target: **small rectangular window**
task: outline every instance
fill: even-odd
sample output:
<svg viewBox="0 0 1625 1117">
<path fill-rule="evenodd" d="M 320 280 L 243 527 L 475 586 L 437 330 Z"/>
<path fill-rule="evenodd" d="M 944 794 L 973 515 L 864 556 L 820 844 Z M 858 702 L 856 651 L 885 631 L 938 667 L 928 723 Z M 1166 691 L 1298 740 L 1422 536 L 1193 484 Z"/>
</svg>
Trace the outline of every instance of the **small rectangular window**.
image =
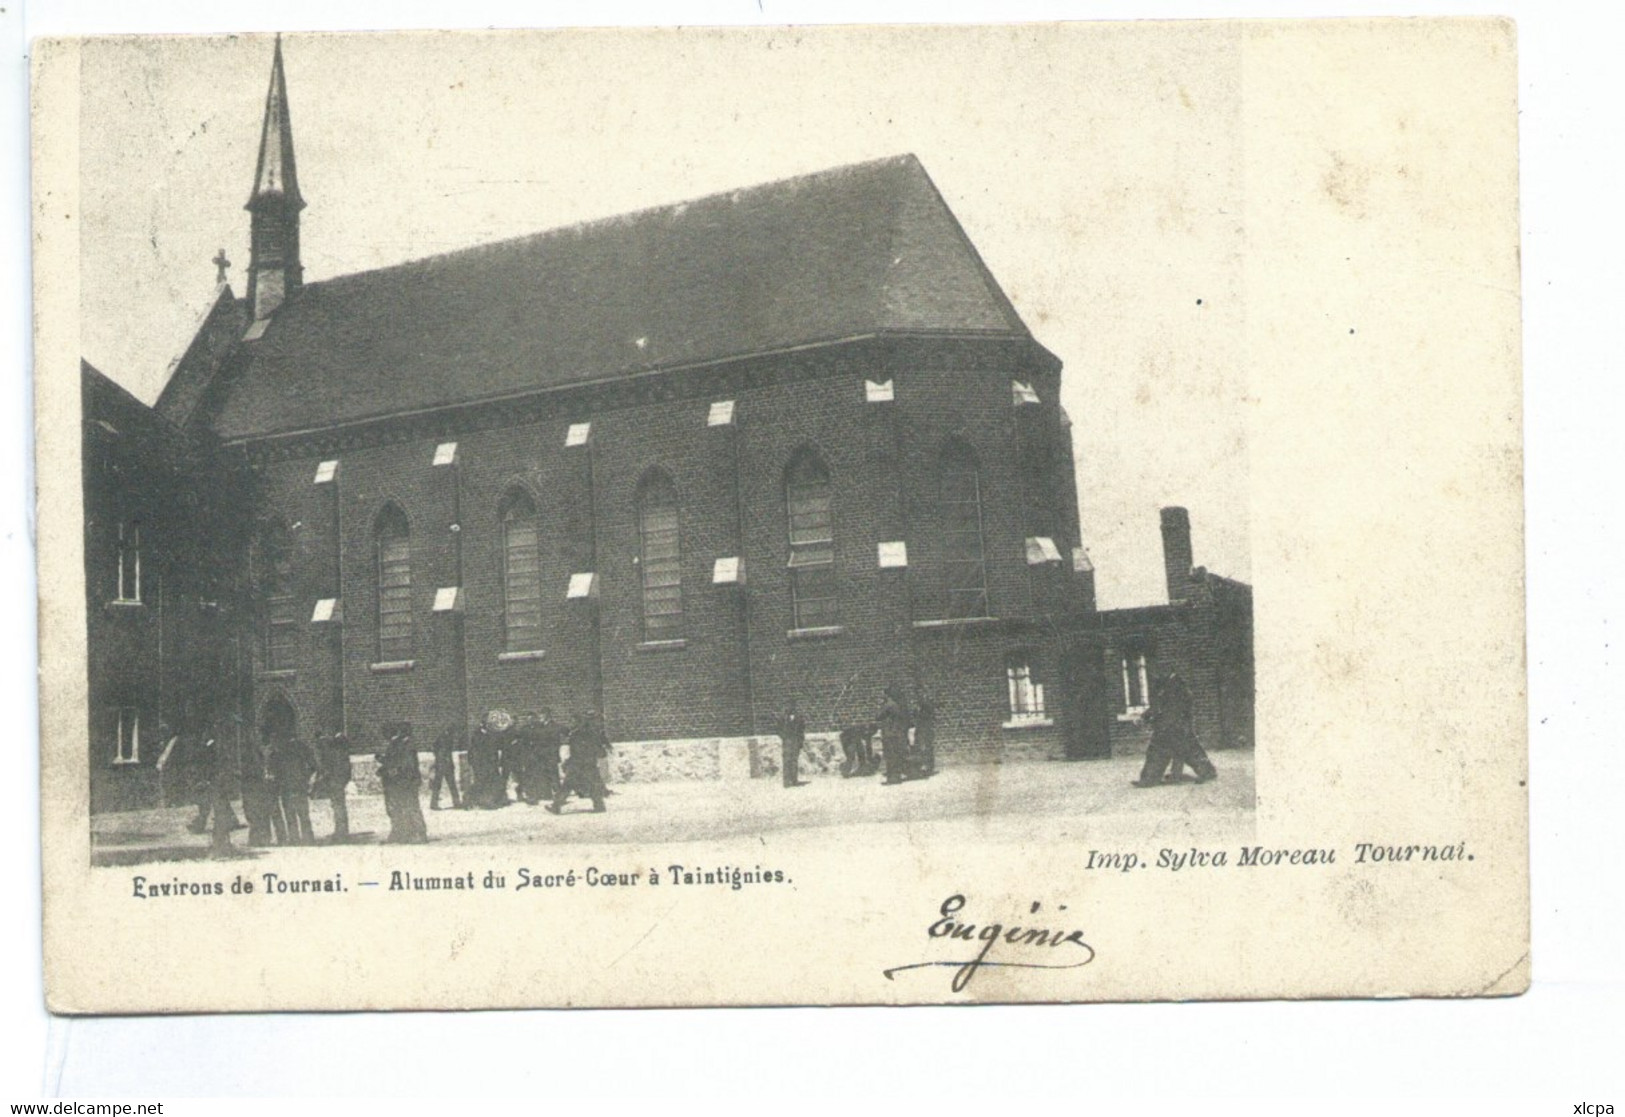
<svg viewBox="0 0 1625 1117">
<path fill-rule="evenodd" d="M 113 764 L 131 765 L 140 763 L 140 720 L 138 708 L 133 707 L 120 707 L 115 710 L 115 734 Z"/>
</svg>

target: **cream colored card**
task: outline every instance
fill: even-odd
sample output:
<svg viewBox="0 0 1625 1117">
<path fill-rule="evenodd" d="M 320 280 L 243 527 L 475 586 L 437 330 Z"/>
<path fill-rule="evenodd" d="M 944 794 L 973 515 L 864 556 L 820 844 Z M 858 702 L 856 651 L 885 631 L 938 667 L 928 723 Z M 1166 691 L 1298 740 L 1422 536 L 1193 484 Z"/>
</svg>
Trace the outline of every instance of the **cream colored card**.
<svg viewBox="0 0 1625 1117">
<path fill-rule="evenodd" d="M 34 220 L 46 983 L 52 1009 L 72 1013 L 559 1006 L 992 1002 L 1516 994 L 1529 984 L 1515 29 L 1496 19 L 46 40 L 34 45 Z M 342 731 L 351 841 L 333 842 L 330 747 Z M 432 778 L 450 763 L 465 810 Z"/>
</svg>

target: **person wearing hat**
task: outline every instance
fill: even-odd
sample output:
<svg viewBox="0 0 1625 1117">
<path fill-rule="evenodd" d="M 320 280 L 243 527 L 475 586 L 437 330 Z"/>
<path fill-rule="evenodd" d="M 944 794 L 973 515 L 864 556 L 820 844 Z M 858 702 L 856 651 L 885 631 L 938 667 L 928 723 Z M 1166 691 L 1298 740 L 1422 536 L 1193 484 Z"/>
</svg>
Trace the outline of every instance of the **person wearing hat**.
<svg viewBox="0 0 1625 1117">
<path fill-rule="evenodd" d="M 895 785 L 907 778 L 909 766 L 907 741 L 909 728 L 907 710 L 900 689 L 890 685 L 886 690 L 878 718 L 882 741 L 882 757 L 885 768 L 884 785 Z"/>
<path fill-rule="evenodd" d="M 511 715 L 505 710 L 498 708 L 489 711 L 476 725 L 471 734 L 468 754 L 473 780 L 471 798 L 480 809 L 496 809 L 508 805 L 507 778 L 501 762 L 500 752 L 504 737 L 512 725 Z"/>
<path fill-rule="evenodd" d="M 541 741 L 536 734 L 536 714 L 521 714 L 509 738 L 509 747 L 513 754 L 513 791 L 529 805 L 534 806 L 546 797 L 551 798 L 551 789 L 547 789 L 541 773 Z"/>
<path fill-rule="evenodd" d="M 287 825 L 271 771 L 269 739 L 262 737 L 256 741 L 251 738 L 243 752 L 241 768 L 243 811 L 249 825 L 248 846 L 263 847 L 273 844 L 287 844 Z"/>
<path fill-rule="evenodd" d="M 190 832 L 200 835 L 211 831 L 211 816 L 218 823 L 225 823 L 228 832 L 246 828 L 247 824 L 239 819 L 232 805 L 230 791 L 234 785 L 230 778 L 229 765 L 224 761 L 215 730 L 211 725 L 200 732 L 183 732 L 177 735 L 175 748 L 181 759 L 192 771 L 194 798 L 197 814 L 188 825 Z M 220 791 L 223 784 L 227 789 L 221 814 L 222 801 Z"/>
<path fill-rule="evenodd" d="M 561 726 L 554 720 L 550 709 L 544 706 L 537 714 L 532 730 L 536 740 L 537 794 L 542 798 L 550 801 L 556 797 L 562 782 L 560 767 L 563 738 Z"/>
<path fill-rule="evenodd" d="M 398 722 L 386 729 L 387 744 L 378 762 L 378 774 L 384 792 L 385 806 L 391 827 L 386 842 L 393 844 L 420 844 L 429 840 L 420 801 L 421 775 L 409 723 Z"/>
<path fill-rule="evenodd" d="M 288 829 L 289 844 L 302 845 L 315 844 L 309 806 L 310 784 L 318 766 L 313 751 L 306 741 L 290 736 L 278 738 L 272 747 L 270 762 L 277 798 Z"/>
<path fill-rule="evenodd" d="M 593 813 L 605 812 L 605 786 L 598 764 L 607 753 L 608 741 L 595 710 L 589 710 L 581 718 L 569 737 L 563 764 L 563 779 L 553 800 L 546 808 L 551 813 L 559 815 L 571 792 L 591 800 Z"/>
<path fill-rule="evenodd" d="M 799 779 L 799 759 L 805 744 L 806 725 L 804 717 L 799 712 L 796 700 L 792 696 L 780 721 L 779 732 L 781 744 L 781 771 L 783 788 L 802 787 L 805 782 Z"/>
<path fill-rule="evenodd" d="M 914 724 L 912 753 L 913 757 L 913 773 L 916 778 L 929 778 L 936 773 L 934 738 L 936 714 L 935 707 L 922 687 L 915 705 L 913 718 Z"/>
<path fill-rule="evenodd" d="M 353 777 L 351 757 L 348 738 L 341 728 L 323 738 L 322 746 L 317 758 L 318 770 L 315 788 L 317 797 L 328 799 L 332 816 L 332 832 L 328 841 L 337 844 L 350 840 L 347 789 Z"/>
<path fill-rule="evenodd" d="M 458 786 L 455 759 L 457 730 L 449 725 L 436 738 L 433 744 L 433 763 L 430 787 L 430 810 L 442 810 L 440 801 L 442 784 L 449 789 L 452 809 L 462 809 L 463 803 Z"/>
<path fill-rule="evenodd" d="M 1196 782 L 1201 783 L 1214 779 L 1218 773 L 1195 737 L 1191 694 L 1183 679 L 1176 669 L 1170 668 L 1153 674 L 1150 697 L 1152 706 L 1146 715 L 1152 726 L 1152 737 L 1139 778 L 1132 783 L 1135 787 L 1146 788 L 1177 781 L 1182 765 L 1189 764 L 1196 774 Z M 1172 779 L 1168 778 L 1171 765 Z"/>
</svg>

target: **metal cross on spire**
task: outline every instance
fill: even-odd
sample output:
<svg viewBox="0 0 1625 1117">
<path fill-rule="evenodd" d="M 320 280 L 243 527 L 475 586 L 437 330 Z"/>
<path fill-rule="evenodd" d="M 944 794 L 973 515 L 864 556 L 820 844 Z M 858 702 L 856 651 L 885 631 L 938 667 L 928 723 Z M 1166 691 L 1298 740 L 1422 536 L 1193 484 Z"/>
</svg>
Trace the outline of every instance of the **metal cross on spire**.
<svg viewBox="0 0 1625 1117">
<path fill-rule="evenodd" d="M 224 284 L 227 280 L 227 269 L 231 266 L 231 262 L 227 257 L 222 247 L 211 261 L 217 268 L 217 284 Z"/>
</svg>

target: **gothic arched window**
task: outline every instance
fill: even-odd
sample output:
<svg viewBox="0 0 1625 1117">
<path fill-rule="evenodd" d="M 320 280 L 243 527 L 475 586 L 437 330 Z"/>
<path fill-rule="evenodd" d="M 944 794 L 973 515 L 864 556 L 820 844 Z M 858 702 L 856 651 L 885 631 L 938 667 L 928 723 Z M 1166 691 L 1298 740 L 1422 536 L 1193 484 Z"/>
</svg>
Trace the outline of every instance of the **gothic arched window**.
<svg viewBox="0 0 1625 1117">
<path fill-rule="evenodd" d="M 412 586 L 410 528 L 404 512 L 396 505 L 388 504 L 379 514 L 375 523 L 378 657 L 380 662 L 398 662 L 413 658 Z"/>
<path fill-rule="evenodd" d="M 982 497 L 978 464 L 973 450 L 963 442 L 953 441 L 944 446 L 939 459 L 939 489 L 938 518 L 941 550 L 942 606 L 944 618 L 975 618 L 989 615 L 982 519 Z"/>
<path fill-rule="evenodd" d="M 829 471 L 816 453 L 808 450 L 797 454 L 786 469 L 785 480 L 792 615 L 792 627 L 798 630 L 834 626 L 838 623 L 838 594 L 835 574 L 831 486 Z"/>
<path fill-rule="evenodd" d="M 292 573 L 293 551 L 286 524 L 280 518 L 263 523 L 259 534 L 255 574 L 262 618 L 262 645 L 265 667 L 269 670 L 284 670 L 293 668 L 298 622 Z"/>
<path fill-rule="evenodd" d="M 539 516 L 534 502 L 526 491 L 516 489 L 504 500 L 501 513 L 504 610 L 504 648 L 510 652 L 539 650 L 542 642 L 541 553 Z"/>
<path fill-rule="evenodd" d="M 683 612 L 681 585 L 679 513 L 676 488 L 668 475 L 654 470 L 640 484 L 637 497 L 642 587 L 643 635 L 648 642 L 681 639 Z"/>
</svg>

